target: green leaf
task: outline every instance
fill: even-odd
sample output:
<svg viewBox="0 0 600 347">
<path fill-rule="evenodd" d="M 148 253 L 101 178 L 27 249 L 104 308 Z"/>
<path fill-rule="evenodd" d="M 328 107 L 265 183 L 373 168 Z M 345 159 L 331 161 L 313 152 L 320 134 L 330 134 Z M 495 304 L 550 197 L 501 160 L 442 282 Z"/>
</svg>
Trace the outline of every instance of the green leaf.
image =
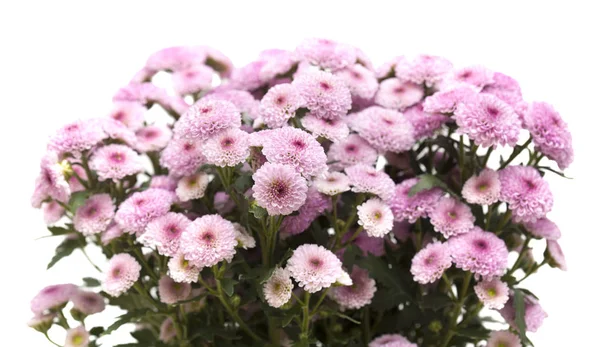
<svg viewBox="0 0 600 347">
<path fill-rule="evenodd" d="M 105 336 L 110 334 L 125 324 L 136 322 L 148 312 L 147 310 L 134 310 L 136 311 L 131 311 L 123 315 L 119 316 L 117 320 L 104 331 L 101 335 Z"/>
<path fill-rule="evenodd" d="M 360 326 L 361 322 L 356 320 L 351 317 L 340 312 L 333 312 L 335 315 L 341 318 L 349 321 Z"/>
<path fill-rule="evenodd" d="M 80 239 L 71 239 L 66 239 L 56 248 L 54 257 L 51 260 L 47 266 L 47 270 L 51 268 L 62 259 L 72 254 L 74 250 L 83 246 Z"/>
<path fill-rule="evenodd" d="M 270 268 L 263 272 L 263 273 L 258 279 L 259 284 L 263 284 L 267 282 L 271 277 L 273 273 L 275 270 L 275 268 Z"/>
<path fill-rule="evenodd" d="M 281 321 L 281 326 L 284 328 L 290 324 L 295 317 L 298 317 L 298 310 L 294 309 L 293 309 L 286 311 L 282 320 Z"/>
<path fill-rule="evenodd" d="M 258 206 L 256 203 L 252 203 L 250 207 L 250 211 L 254 216 L 257 219 L 261 219 L 267 216 L 267 210 L 262 207 Z"/>
<path fill-rule="evenodd" d="M 224 278 L 220 280 L 220 281 L 224 291 L 228 296 L 232 296 L 234 292 L 234 285 L 238 283 L 236 280 L 229 278 Z"/>
<path fill-rule="evenodd" d="M 72 194 L 69 201 L 68 205 L 70 206 L 70 211 L 75 212 L 80 206 L 84 204 L 87 199 L 89 195 L 89 191 L 80 191 Z"/>
<path fill-rule="evenodd" d="M 94 336 L 98 336 L 102 334 L 104 331 L 104 327 L 100 326 L 93 327 L 95 328 L 90 329 L 89 333 Z"/>
<path fill-rule="evenodd" d="M 433 293 L 423 297 L 421 307 L 426 309 L 430 309 L 434 311 L 437 311 L 445 307 L 449 306 L 453 304 L 453 302 L 448 295 L 443 294 L 439 293 Z"/>
<path fill-rule="evenodd" d="M 55 236 L 65 235 L 73 232 L 73 230 L 66 228 L 54 226 L 49 226 L 48 229 L 54 237 Z"/>
<path fill-rule="evenodd" d="M 489 331 L 486 329 L 482 327 L 468 327 L 458 330 L 456 333 L 457 335 L 476 339 L 477 340 L 484 340 L 488 338 L 489 336 Z"/>
<path fill-rule="evenodd" d="M 369 271 L 369 274 L 376 280 L 382 283 L 400 295 L 410 298 L 407 290 L 402 282 L 396 269 L 390 269 L 387 263 L 380 258 L 370 254 L 365 258 L 363 258 L 358 262 L 361 267 Z"/>
<path fill-rule="evenodd" d="M 100 281 L 94 278 L 88 277 L 86 277 L 82 279 L 85 287 L 97 287 L 101 285 Z"/>
<path fill-rule="evenodd" d="M 132 337 L 133 337 L 139 342 L 147 346 L 149 346 L 154 345 L 156 341 L 156 338 L 150 329 L 144 329 L 142 330 L 138 330 L 130 333 Z"/>
<path fill-rule="evenodd" d="M 572 180 L 574 178 L 566 176 L 564 173 L 553 169 L 549 167 L 543 166 L 539 166 L 538 169 L 544 171 L 548 171 L 558 175 L 562 177 L 567 179 L 571 179 Z"/>
<path fill-rule="evenodd" d="M 420 176 L 419 175 L 419 180 L 410 190 L 408 195 L 411 197 L 418 193 L 422 191 L 431 189 L 435 187 L 441 188 L 445 191 L 449 191 L 449 189 L 445 182 L 441 181 L 440 179 L 433 175 L 429 174 L 425 174 Z"/>
<path fill-rule="evenodd" d="M 246 174 L 239 176 L 235 181 L 233 187 L 234 185 L 234 188 L 238 193 L 243 194 L 252 186 L 253 182 L 251 176 L 252 175 L 244 175 Z"/>
<path fill-rule="evenodd" d="M 527 341 L 526 331 L 525 316 L 525 308 L 524 295 L 522 291 L 518 289 L 515 289 L 514 294 L 513 303 L 515 311 L 515 323 L 516 323 L 521 341 Z"/>
</svg>

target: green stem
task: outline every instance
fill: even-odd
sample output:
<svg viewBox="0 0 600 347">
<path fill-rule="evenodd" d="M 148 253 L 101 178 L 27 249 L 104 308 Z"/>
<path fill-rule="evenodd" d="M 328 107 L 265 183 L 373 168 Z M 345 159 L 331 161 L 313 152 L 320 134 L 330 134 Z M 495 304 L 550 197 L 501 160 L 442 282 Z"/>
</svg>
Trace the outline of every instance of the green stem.
<svg viewBox="0 0 600 347">
<path fill-rule="evenodd" d="M 503 216 L 503 218 L 500 222 L 496 228 L 494 232 L 497 236 L 498 235 L 502 232 L 502 230 L 509 222 L 512 215 L 512 211 L 508 210 L 507 210 Z"/>
<path fill-rule="evenodd" d="M 370 311 L 368 305 L 363 311 L 363 317 L 362 322 L 364 334 L 364 338 L 365 344 L 366 345 L 371 341 L 370 320 Z"/>
<path fill-rule="evenodd" d="M 307 292 L 305 292 L 305 298 L 304 300 L 302 309 L 303 313 L 302 321 L 300 338 L 303 346 L 308 346 L 308 342 L 310 321 L 310 308 L 309 310 L 310 302 L 310 294 L 307 290 Z"/>
<path fill-rule="evenodd" d="M 310 314 L 312 316 L 316 314 L 319 308 L 326 296 L 330 288 L 331 287 L 327 287 L 322 293 L 317 302 L 315 306 Z"/>
<path fill-rule="evenodd" d="M 421 249 L 422 245 L 423 232 L 422 231 L 422 225 L 421 218 L 418 218 L 416 222 L 416 246 L 415 244 L 417 252 L 418 251 Z"/>
<path fill-rule="evenodd" d="M 532 142 L 532 137 L 528 137 L 530 138 L 522 145 L 517 146 L 514 148 L 512 153 L 508 159 L 501 166 L 500 164 L 499 170 L 504 168 L 510 164 L 528 145 Z"/>
<path fill-rule="evenodd" d="M 55 342 L 49 337 L 48 332 L 45 332 L 44 335 L 49 342 L 56 346 L 61 347 L 62 347 L 62 346 Z"/>
<path fill-rule="evenodd" d="M 488 211 L 486 215 L 485 228 L 484 230 L 488 231 L 491 224 L 492 217 L 494 210 L 499 206 L 496 203 L 489 206 L 488 207 Z"/>
<path fill-rule="evenodd" d="M 527 252 L 529 243 L 531 239 L 531 237 L 526 235 L 526 239 L 522 247 L 517 259 L 516 259 L 514 264 L 512 268 L 508 271 L 507 275 L 510 275 L 514 273 L 519 267 L 520 263 L 524 257 Z"/>
<path fill-rule="evenodd" d="M 88 162 L 88 153 L 84 153 L 86 154 L 82 154 L 81 166 L 83 167 L 86 174 L 90 189 L 94 189 L 97 183 L 93 172 L 90 170 Z"/>
<path fill-rule="evenodd" d="M 450 320 L 450 326 L 446 332 L 443 342 L 440 346 L 443 347 L 447 347 L 455 333 L 455 330 L 457 325 L 457 321 L 463 306 L 466 299 L 467 292 L 472 278 L 472 272 L 466 272 L 465 275 L 455 308 Z"/>
<path fill-rule="evenodd" d="M 460 178 L 460 182 L 461 186 L 464 179 L 464 148 L 463 139 L 464 139 L 463 135 L 460 135 L 459 150 L 459 168 Z"/>
<path fill-rule="evenodd" d="M 62 309 L 57 313 L 58 319 L 58 324 L 64 328 L 65 329 L 70 329 L 70 327 L 66 318 L 62 310 Z"/>
<path fill-rule="evenodd" d="M 493 151 L 493 146 L 490 146 L 487 151 L 485 156 L 484 159 L 482 166 L 484 169 L 486 166 L 490 156 Z"/>
<path fill-rule="evenodd" d="M 448 288 L 448 293 L 452 300 L 456 300 L 456 298 L 453 292 L 452 291 L 452 287 L 453 283 L 452 282 L 445 273 L 443 273 L 442 278 Z"/>
<path fill-rule="evenodd" d="M 223 306 L 227 312 L 243 331 L 247 334 L 253 339 L 258 342 L 263 342 L 263 340 L 251 330 L 241 318 L 238 314 L 237 311 L 232 308 L 225 296 L 222 287 L 220 280 L 216 278 L 217 288 L 217 296 Z"/>
<path fill-rule="evenodd" d="M 85 257 L 89 262 L 98 272 L 102 273 L 102 271 L 91 259 L 87 253 L 84 248 L 80 248 L 80 249 Z"/>
<path fill-rule="evenodd" d="M 152 268 L 147 262 L 145 257 L 139 248 L 134 245 L 132 240 L 130 239 L 129 238 L 129 242 L 132 247 L 134 253 L 138 259 L 138 260 L 141 264 L 143 268 L 145 268 L 149 275 L 154 281 L 158 281 L 159 279 L 158 277 Z"/>
</svg>

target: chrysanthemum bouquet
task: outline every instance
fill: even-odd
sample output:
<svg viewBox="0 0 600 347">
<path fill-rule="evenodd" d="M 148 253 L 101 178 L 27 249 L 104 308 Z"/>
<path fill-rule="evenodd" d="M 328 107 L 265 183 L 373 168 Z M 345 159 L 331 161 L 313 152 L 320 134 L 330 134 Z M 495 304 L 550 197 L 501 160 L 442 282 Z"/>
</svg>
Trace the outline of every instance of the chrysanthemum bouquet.
<svg viewBox="0 0 600 347">
<path fill-rule="evenodd" d="M 135 324 L 134 342 L 120 346 L 466 346 L 518 346 L 531 344 L 525 332 L 537 330 L 546 316 L 535 295 L 526 289 L 524 280 L 545 265 L 566 269 L 559 243 L 560 231 L 547 217 L 554 200 L 544 176 L 565 169 L 573 159 L 572 140 L 565 123 L 549 103 L 524 101 L 518 83 L 508 76 L 477 66 L 455 69 L 447 59 L 433 56 L 397 57 L 376 70 L 363 52 L 353 46 L 313 38 L 302 43 L 295 51 L 267 50 L 249 65 L 237 68 L 217 50 L 203 46 L 167 48 L 152 55 L 142 70 L 113 97 L 114 107 L 107 117 L 80 120 L 63 127 L 50 139 L 32 199 L 33 207 L 42 208 L 52 236 L 64 238 L 47 268 L 74 252 L 98 246 L 109 262 L 78 284 L 62 284 L 46 287 L 30 302 L 34 316 L 29 325 L 47 336 L 50 329 L 66 329 L 65 346 L 100 346 L 104 337 L 126 324 Z M 85 317 L 102 312 L 108 303 L 126 311 L 107 326 L 89 326 Z M 543 257 L 533 257 L 532 247 L 542 239 L 546 247 Z M 155 83 L 169 74 L 173 82 L 165 89 Z"/>
</svg>

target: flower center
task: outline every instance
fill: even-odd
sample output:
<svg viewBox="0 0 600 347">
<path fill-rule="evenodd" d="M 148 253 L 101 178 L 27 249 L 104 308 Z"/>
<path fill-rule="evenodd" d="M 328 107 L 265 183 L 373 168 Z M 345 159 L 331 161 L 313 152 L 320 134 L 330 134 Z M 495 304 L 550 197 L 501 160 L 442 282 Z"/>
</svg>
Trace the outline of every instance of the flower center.
<svg viewBox="0 0 600 347">
<path fill-rule="evenodd" d="M 457 213 L 454 211 L 448 211 L 448 217 L 450 217 L 452 219 L 456 219 L 457 217 Z"/>
<path fill-rule="evenodd" d="M 171 234 L 174 235 L 179 233 L 179 228 L 175 225 L 170 225 L 167 227 L 167 231 Z"/>
<path fill-rule="evenodd" d="M 497 293 L 495 289 L 493 288 L 489 288 L 487 291 L 488 296 L 494 298 L 492 297 L 496 297 Z"/>
<path fill-rule="evenodd" d="M 212 243 L 210 242 L 214 241 L 215 237 L 213 233 L 209 231 L 208 231 L 204 233 L 201 238 L 206 243 Z"/>
<path fill-rule="evenodd" d="M 125 156 L 123 153 L 119 152 L 115 152 L 110 155 L 110 160 L 114 162 L 115 163 L 123 163 L 125 160 Z"/>
<path fill-rule="evenodd" d="M 488 247 L 488 245 L 486 241 L 484 240 L 476 240 L 475 239 L 474 244 L 478 249 L 482 250 L 486 250 Z"/>
<path fill-rule="evenodd" d="M 114 119 L 118 121 L 122 121 L 125 116 L 124 112 L 120 111 L 118 112 L 113 115 L 113 119 Z"/>
<path fill-rule="evenodd" d="M 112 276 L 115 278 L 119 278 L 121 274 L 121 268 L 117 267 L 115 268 L 114 268 L 112 272 Z"/>
<path fill-rule="evenodd" d="M 355 145 L 351 144 L 350 144 L 345 147 L 346 152 L 350 152 L 353 153 L 357 151 L 357 147 Z"/>
<path fill-rule="evenodd" d="M 382 218 L 382 213 L 380 211 L 376 211 L 373 215 L 373 218 L 376 220 L 378 220 Z"/>
<path fill-rule="evenodd" d="M 82 335 L 74 335 L 72 338 L 72 340 L 73 344 L 78 345 L 82 344 L 84 340 L 84 339 Z"/>
<path fill-rule="evenodd" d="M 464 80 L 467 79 L 472 76 L 472 72 L 470 71 L 466 71 L 462 72 L 459 76 L 459 78 Z"/>
<path fill-rule="evenodd" d="M 433 254 L 429 255 L 425 260 L 425 264 L 427 265 L 430 265 L 435 263 L 436 258 L 435 254 Z"/>
<path fill-rule="evenodd" d="M 490 116 L 494 117 L 498 116 L 500 112 L 499 111 L 498 109 L 494 107 L 488 106 L 487 108 L 487 112 Z"/>
<path fill-rule="evenodd" d="M 292 145 L 297 149 L 303 149 L 307 146 L 306 145 L 302 140 L 298 139 L 292 141 Z"/>
<path fill-rule="evenodd" d="M 322 265 L 322 261 L 320 259 L 316 258 L 313 258 L 309 260 L 310 264 L 313 268 L 318 268 Z"/>
<path fill-rule="evenodd" d="M 394 124 L 393 120 L 392 120 L 388 118 L 383 118 L 382 120 L 385 124 L 389 125 L 393 125 Z"/>
<path fill-rule="evenodd" d="M 144 137 L 147 139 L 152 139 L 158 136 L 158 132 L 154 130 L 148 130 L 144 133 Z"/>
<path fill-rule="evenodd" d="M 536 187 L 535 183 L 530 180 L 525 180 L 524 184 L 528 187 L 526 188 L 533 189 Z"/>
<path fill-rule="evenodd" d="M 330 84 L 326 82 L 322 81 L 324 82 L 320 82 L 319 85 L 322 90 L 327 91 L 331 89 L 332 88 Z"/>
<path fill-rule="evenodd" d="M 204 107 L 200 109 L 200 113 L 205 114 L 210 113 L 212 110 L 212 108 L 207 106 L 208 107 Z"/>
<path fill-rule="evenodd" d="M 194 148 L 193 144 L 189 143 L 185 143 L 183 147 L 184 151 L 189 151 L 193 149 Z"/>
<path fill-rule="evenodd" d="M 221 142 L 221 146 L 224 148 L 229 148 L 234 144 L 234 140 L 231 138 L 224 138 Z"/>
<path fill-rule="evenodd" d="M 97 210 L 96 206 L 92 206 L 87 209 L 86 214 L 88 217 L 92 217 L 96 214 L 98 210 Z"/>
<path fill-rule="evenodd" d="M 276 104 L 281 106 L 282 105 L 286 102 L 286 100 L 285 96 L 281 95 L 282 96 L 278 96 L 275 101 Z"/>
<path fill-rule="evenodd" d="M 488 184 L 486 183 L 480 183 L 480 184 L 476 186 L 476 189 L 481 192 L 483 192 L 487 190 L 488 188 Z"/>
<path fill-rule="evenodd" d="M 404 87 L 398 87 L 394 89 L 394 92 L 397 94 L 401 94 L 405 92 L 406 91 Z"/>
<path fill-rule="evenodd" d="M 271 184 L 271 188 L 272 194 L 276 197 L 281 198 L 286 196 L 288 191 L 288 187 L 287 186 L 284 182 L 280 181 L 275 181 Z"/>
</svg>

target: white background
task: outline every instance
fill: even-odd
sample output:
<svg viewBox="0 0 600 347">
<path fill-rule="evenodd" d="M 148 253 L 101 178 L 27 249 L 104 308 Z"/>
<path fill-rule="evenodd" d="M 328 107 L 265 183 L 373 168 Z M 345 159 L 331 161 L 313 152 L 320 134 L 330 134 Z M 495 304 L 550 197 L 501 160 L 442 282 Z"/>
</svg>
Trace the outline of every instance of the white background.
<svg viewBox="0 0 600 347">
<path fill-rule="evenodd" d="M 66 282 L 78 283 L 82 276 L 97 275 L 79 253 L 47 272 L 45 268 L 58 239 L 34 240 L 46 233 L 40 211 L 30 208 L 29 199 L 48 136 L 61 125 L 74 119 L 103 116 L 109 111 L 111 97 L 143 64 L 150 53 L 163 47 L 181 44 L 209 44 L 223 51 L 239 66 L 255 58 L 260 50 L 268 48 L 292 49 L 305 37 L 326 37 L 353 44 L 363 49 L 378 64 L 396 55 L 425 53 L 443 55 L 459 66 L 477 63 L 515 77 L 521 84 L 526 100 L 544 100 L 553 104 L 569 124 L 574 137 L 576 161 L 566 172 L 576 180 L 566 180 L 549 174 L 555 198 L 554 210 L 549 216 L 561 226 L 563 234 L 561 241 L 569 266 L 568 272 L 545 268 L 523 285 L 537 294 L 549 315 L 540 331 L 530 336 L 537 346 L 588 346 L 597 344 L 598 289 L 594 283 L 598 272 L 598 190 L 596 141 L 599 137 L 599 93 L 598 12 L 583 2 L 565 2 L 560 5 L 543 2 L 433 2 L 413 1 L 409 3 L 369 1 L 362 4 L 301 1 L 297 3 L 247 1 L 241 4 L 212 1 L 207 3 L 170 1 L 155 5 L 148 1 L 98 2 L 94 5 L 56 1 L 3 1 L 0 10 L 1 125 L 1 231 L 0 263 L 3 270 L 0 288 L 2 345 L 47 346 L 41 334 L 27 328 L 25 324 L 30 317 L 29 300 L 46 284 Z"/>
</svg>

